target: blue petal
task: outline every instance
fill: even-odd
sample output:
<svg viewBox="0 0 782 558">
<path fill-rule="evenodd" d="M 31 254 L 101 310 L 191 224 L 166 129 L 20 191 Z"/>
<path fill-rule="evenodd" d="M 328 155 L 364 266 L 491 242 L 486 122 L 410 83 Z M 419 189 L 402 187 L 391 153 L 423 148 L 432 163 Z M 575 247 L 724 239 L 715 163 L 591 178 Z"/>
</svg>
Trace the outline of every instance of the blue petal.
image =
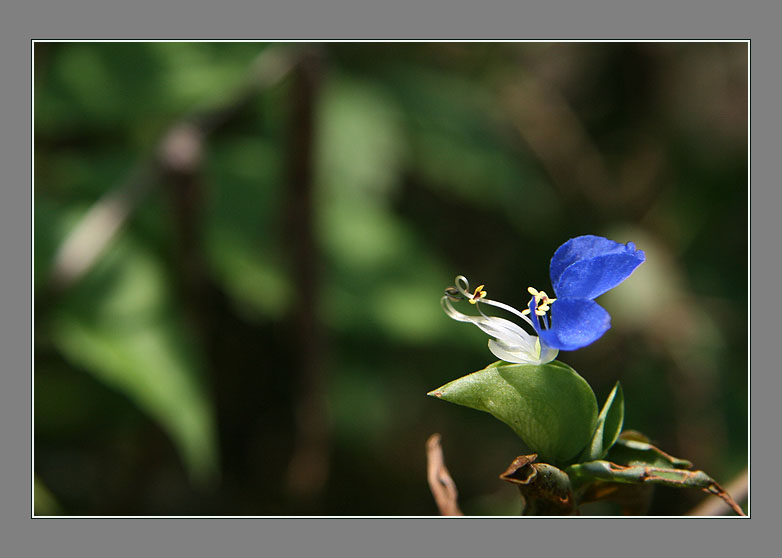
<svg viewBox="0 0 782 558">
<path fill-rule="evenodd" d="M 635 245 L 631 242 L 625 245 L 598 236 L 586 235 L 569 240 L 557 250 L 551 260 L 550 273 L 556 297 L 573 297 L 593 299 L 621 283 L 645 260 L 644 252 L 636 249 Z"/>
<path fill-rule="evenodd" d="M 551 329 L 536 329 L 543 342 L 550 347 L 562 350 L 574 350 L 587 346 L 601 337 L 610 327 L 610 316 L 606 310 L 592 300 L 577 298 L 559 298 L 551 305 Z"/>
<path fill-rule="evenodd" d="M 638 252 L 634 255 L 624 254 L 613 254 L 597 257 L 572 264 L 561 275 L 558 283 L 554 284 L 554 290 L 558 297 L 575 297 L 593 299 L 620 284 L 644 261 L 643 252 Z"/>
</svg>

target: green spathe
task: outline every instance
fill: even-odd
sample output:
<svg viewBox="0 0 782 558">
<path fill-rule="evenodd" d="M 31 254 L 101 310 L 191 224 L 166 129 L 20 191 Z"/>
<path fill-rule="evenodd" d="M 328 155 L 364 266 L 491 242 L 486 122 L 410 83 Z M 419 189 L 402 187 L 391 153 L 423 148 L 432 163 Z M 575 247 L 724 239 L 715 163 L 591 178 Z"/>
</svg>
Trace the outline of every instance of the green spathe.
<svg viewBox="0 0 782 558">
<path fill-rule="evenodd" d="M 623 394 L 620 383 L 617 381 L 606 401 L 598 417 L 595 431 L 590 442 L 579 457 L 579 461 L 590 461 L 603 458 L 616 441 L 622 429 L 624 417 L 624 403 Z"/>
<path fill-rule="evenodd" d="M 590 440 L 595 429 L 597 418 L 597 403 L 594 393 L 586 381 L 572 368 L 558 361 L 554 361 L 543 365 L 495 363 L 482 370 L 455 380 L 428 394 L 438 398 L 489 413 L 511 427 L 540 458 L 541 462 L 564 463 L 576 456 Z"/>
</svg>

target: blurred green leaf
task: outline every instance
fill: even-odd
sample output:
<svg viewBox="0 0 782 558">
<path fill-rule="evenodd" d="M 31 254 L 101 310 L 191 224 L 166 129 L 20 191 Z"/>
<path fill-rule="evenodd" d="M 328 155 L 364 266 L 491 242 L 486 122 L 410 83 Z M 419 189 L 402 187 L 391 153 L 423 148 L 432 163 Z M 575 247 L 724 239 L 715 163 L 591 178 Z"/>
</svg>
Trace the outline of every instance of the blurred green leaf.
<svg viewBox="0 0 782 558">
<path fill-rule="evenodd" d="M 270 140 L 251 136 L 244 136 L 219 143 L 211 151 L 208 167 L 209 181 L 214 183 L 205 218 L 205 247 L 209 265 L 214 277 L 231 297 L 238 312 L 249 317 L 279 318 L 286 312 L 291 298 L 290 288 L 276 241 L 275 220 L 279 210 L 281 149 Z"/>
<path fill-rule="evenodd" d="M 589 461 L 602 458 L 616 441 L 621 431 L 624 418 L 624 400 L 621 386 L 618 381 L 607 398 L 603 408 L 598 417 L 595 431 L 591 441 L 580 456 L 579 461 Z"/>
<path fill-rule="evenodd" d="M 522 228 L 541 223 L 545 226 L 551 217 L 556 201 L 530 156 L 526 152 L 508 147 L 508 118 L 498 105 L 496 97 L 468 75 L 407 65 L 392 65 L 385 78 L 389 91 L 394 93 L 404 114 L 410 144 L 409 153 L 410 164 L 417 174 L 449 198 L 459 198 L 473 207 L 488 208 L 499 211 Z M 534 198 L 541 203 L 527 204 L 525 200 Z M 525 207 L 523 212 L 517 211 L 518 207 Z"/>
<path fill-rule="evenodd" d="M 123 393 L 164 428 L 177 446 L 195 482 L 207 482 L 216 471 L 217 463 L 213 416 L 198 368 L 192 345 L 187 343 L 180 320 L 169 304 L 160 262 L 125 237 L 85 280 L 77 286 L 53 318 L 52 337 L 55 344 L 68 359 L 111 387 Z"/>
<path fill-rule="evenodd" d="M 35 474 L 33 491 L 34 501 L 34 514 L 38 516 L 57 515 L 61 513 L 61 507 L 50 491 L 39 477 Z"/>
<path fill-rule="evenodd" d="M 336 373 L 329 386 L 332 405 L 332 414 L 338 435 L 347 442 L 358 447 L 367 445 L 381 448 L 387 441 L 390 429 L 398 417 L 388 397 L 390 382 L 388 376 L 375 374 L 363 366 L 346 364 Z M 361 416 L 361 421 L 355 418 Z"/>
<path fill-rule="evenodd" d="M 288 308 L 292 297 L 291 287 L 285 275 L 283 267 L 274 253 L 270 254 L 267 250 L 253 249 L 250 242 L 245 238 L 228 234 L 224 231 L 216 230 L 210 240 L 214 247 L 210 252 L 212 266 L 216 278 L 235 302 L 236 312 L 251 317 L 263 316 L 267 318 L 281 318 Z"/>
<path fill-rule="evenodd" d="M 401 114 L 396 102 L 382 86 L 336 73 L 325 85 L 319 107 L 317 146 L 317 179 L 320 185 L 318 230 L 325 254 L 333 269 L 326 286 L 325 313 L 328 324 L 342 331 L 352 330 L 364 336 L 369 328 L 376 328 L 394 339 L 421 345 L 438 338 L 445 329 L 439 307 L 431 302 L 439 297 L 443 272 L 436 254 L 430 253 L 426 244 L 421 242 L 414 227 L 398 215 L 393 206 L 409 149 L 402 127 Z"/>
<path fill-rule="evenodd" d="M 384 204 L 387 195 L 396 185 L 406 146 L 401 130 L 398 110 L 392 100 L 379 88 L 358 80 L 338 76 L 326 83 L 320 103 L 316 152 L 318 180 L 327 194 L 357 199 L 363 202 Z"/>
<path fill-rule="evenodd" d="M 34 210 L 35 214 L 34 223 L 33 258 L 33 271 L 34 287 L 39 290 L 45 283 L 48 278 L 49 269 L 57 249 L 58 237 L 56 229 L 59 224 L 57 220 L 60 213 L 54 204 L 36 199 L 34 203 Z"/>
<path fill-rule="evenodd" d="M 438 398 L 489 413 L 510 426 L 539 457 L 541 462 L 561 463 L 575 456 L 585 445 L 594 431 L 597 417 L 597 403 L 593 392 L 587 382 L 570 367 L 557 361 L 542 365 L 509 364 L 497 362 L 482 370 L 453 381 L 428 394 Z"/>
</svg>

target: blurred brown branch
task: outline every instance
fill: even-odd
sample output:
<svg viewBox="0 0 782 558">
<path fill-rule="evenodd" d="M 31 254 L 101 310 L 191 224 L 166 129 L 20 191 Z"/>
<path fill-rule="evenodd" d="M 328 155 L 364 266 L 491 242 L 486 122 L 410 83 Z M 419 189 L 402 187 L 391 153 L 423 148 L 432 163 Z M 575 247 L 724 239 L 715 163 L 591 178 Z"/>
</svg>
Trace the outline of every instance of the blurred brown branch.
<svg viewBox="0 0 782 558">
<path fill-rule="evenodd" d="M 285 235 L 290 256 L 289 265 L 296 298 L 289 316 L 293 339 L 298 349 L 292 360 L 296 368 L 295 391 L 295 417 L 296 423 L 295 446 L 287 469 L 287 488 L 297 497 L 313 500 L 322 489 L 329 473 L 330 431 L 325 386 L 327 341 L 325 330 L 317 310 L 320 306 L 321 277 L 320 268 L 320 250 L 316 239 L 315 222 L 314 145 L 315 133 L 315 114 L 322 76 L 323 67 L 320 50 L 315 47 L 299 51 L 300 58 L 290 83 L 289 128 L 286 149 L 286 177 L 288 182 L 284 207 Z"/>
<path fill-rule="evenodd" d="M 427 477 L 430 488 L 441 515 L 446 516 L 462 516 L 463 514 L 458 505 L 458 492 L 455 483 L 451 477 L 445 464 L 441 444 L 441 435 L 436 433 L 429 437 L 426 443 L 427 463 Z"/>
<path fill-rule="evenodd" d="M 499 100 L 516 130 L 543 167 L 563 203 L 582 210 L 582 203 L 588 203 L 592 209 L 608 213 L 618 210 L 640 216 L 646 213 L 658 197 L 663 187 L 667 165 L 660 142 L 643 125 L 626 132 L 629 139 L 623 149 L 623 159 L 611 160 L 592 135 L 581 113 L 568 96 L 568 92 L 558 81 L 578 78 L 571 75 L 579 65 L 571 60 L 571 69 L 559 80 L 551 78 L 551 69 L 574 55 L 574 51 L 558 50 L 550 56 L 543 55 L 533 64 L 525 63 L 524 78 L 511 78 L 499 88 Z"/>
<path fill-rule="evenodd" d="M 275 46 L 262 51 L 252 65 L 246 82 L 229 102 L 214 109 L 190 115 L 173 124 L 163 135 L 154 154 L 133 169 L 125 180 L 110 189 L 97 201 L 63 242 L 56 254 L 50 275 L 49 290 L 55 293 L 66 290 L 79 281 L 92 267 L 147 194 L 151 191 L 166 170 L 182 172 L 183 168 L 197 164 L 203 141 L 238 114 L 257 94 L 282 80 L 296 64 L 295 47 Z"/>
<path fill-rule="evenodd" d="M 502 100 L 517 130 L 538 158 L 552 180 L 552 184 L 565 199 L 584 197 L 594 204 L 610 199 L 608 193 L 609 175 L 604 158 L 588 134 L 578 115 L 556 88 L 538 79 L 528 77 L 522 81 L 508 86 L 502 93 Z"/>
<path fill-rule="evenodd" d="M 159 174 L 157 160 L 140 164 L 132 170 L 126 180 L 111 189 L 89 209 L 87 213 L 63 242 L 56 253 L 50 276 L 50 289 L 59 292 L 67 289 L 76 283 L 89 271 L 141 201 L 151 189 Z"/>
</svg>

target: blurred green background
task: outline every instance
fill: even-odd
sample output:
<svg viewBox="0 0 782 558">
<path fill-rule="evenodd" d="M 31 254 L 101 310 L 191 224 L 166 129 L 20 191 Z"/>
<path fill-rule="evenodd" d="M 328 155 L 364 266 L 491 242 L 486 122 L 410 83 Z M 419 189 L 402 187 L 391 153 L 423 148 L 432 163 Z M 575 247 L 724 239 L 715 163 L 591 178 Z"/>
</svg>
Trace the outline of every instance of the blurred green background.
<svg viewBox="0 0 782 558">
<path fill-rule="evenodd" d="M 617 379 L 625 387 L 626 427 L 643 431 L 661 446 L 726 484 L 747 467 L 747 45 L 743 43 L 326 43 L 36 43 L 34 49 L 34 348 L 35 506 L 37 514 L 132 515 L 437 515 L 426 481 L 425 440 L 441 432 L 446 460 L 466 514 L 517 514 L 521 508 L 516 488 L 497 479 L 512 459 L 527 450 L 511 430 L 491 416 L 426 397 L 428 391 L 493 362 L 482 331 L 447 319 L 438 300 L 457 273 L 487 286 L 490 298 L 524 306 L 529 285 L 549 290 L 548 264 L 553 251 L 572 235 L 596 234 L 634 243 L 647 252 L 647 262 L 624 284 L 599 300 L 613 316 L 613 328 L 594 346 L 559 356 L 588 379 L 601 403 Z M 698 492 L 657 489 L 650 514 L 683 514 L 706 497 Z"/>
</svg>

